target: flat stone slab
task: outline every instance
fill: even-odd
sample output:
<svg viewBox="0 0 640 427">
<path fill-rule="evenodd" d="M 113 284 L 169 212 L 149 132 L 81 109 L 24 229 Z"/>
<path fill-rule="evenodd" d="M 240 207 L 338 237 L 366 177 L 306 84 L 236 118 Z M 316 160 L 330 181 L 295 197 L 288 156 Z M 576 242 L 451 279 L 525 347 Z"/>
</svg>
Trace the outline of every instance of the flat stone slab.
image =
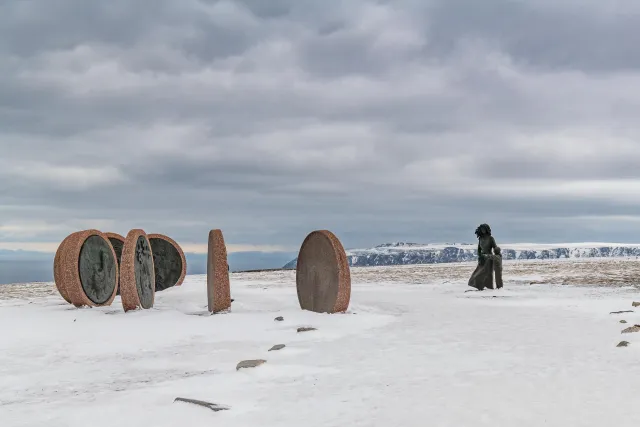
<svg viewBox="0 0 640 427">
<path fill-rule="evenodd" d="M 297 330 L 298 333 L 313 331 L 317 330 L 316 328 L 312 327 L 299 327 Z"/>
<path fill-rule="evenodd" d="M 71 303 L 71 301 L 68 296 L 64 283 L 62 275 L 63 267 L 61 263 L 61 257 L 65 250 L 66 245 L 73 234 L 66 237 L 61 243 L 57 249 L 54 258 L 54 282 L 57 289 L 60 294 L 66 302 Z"/>
<path fill-rule="evenodd" d="M 226 247 L 222 231 L 218 229 L 210 230 L 208 241 L 207 276 L 207 289 L 208 309 L 210 313 L 217 313 L 229 309 L 231 305 L 230 287 L 227 254 Z"/>
<path fill-rule="evenodd" d="M 283 344 L 277 344 L 279 345 L 275 345 L 267 351 L 278 351 L 285 348 L 286 346 Z"/>
<path fill-rule="evenodd" d="M 146 234 L 142 229 L 134 229 L 129 232 L 126 237 L 122 252 L 120 282 L 122 304 L 125 311 L 133 310 L 139 308 L 148 309 L 153 307 L 155 295 L 155 275 L 152 250 Z"/>
<path fill-rule="evenodd" d="M 183 282 L 186 275 L 187 262 L 183 250 L 174 240 L 167 236 L 160 234 L 149 234 L 148 237 L 152 250 L 154 263 L 156 292 L 162 291 L 175 286 L 180 286 Z"/>
<path fill-rule="evenodd" d="M 174 399 L 174 402 L 182 402 L 191 404 L 204 407 L 215 412 L 231 409 L 227 406 L 214 403 L 204 401 L 200 400 L 192 399 L 178 397 Z"/>
<path fill-rule="evenodd" d="M 237 364 L 236 369 L 237 370 L 249 368 L 254 368 L 266 363 L 266 360 L 261 359 L 257 359 L 255 360 L 248 360 L 242 361 Z"/>
<path fill-rule="evenodd" d="M 109 306 L 113 301 L 117 293 L 119 271 L 116 256 L 113 248 L 106 235 L 97 230 L 92 229 L 77 232 L 70 235 L 62 242 L 54 258 L 54 277 L 56 281 L 56 285 L 63 298 L 77 307 L 86 306 Z"/>
<path fill-rule="evenodd" d="M 333 313 L 346 311 L 350 302 L 351 285 L 350 270 L 345 250 L 337 237 L 328 230 L 318 230 L 309 234 L 303 242 L 298 256 L 296 270 L 296 285 L 299 304 L 302 309 L 320 313 Z"/>
</svg>

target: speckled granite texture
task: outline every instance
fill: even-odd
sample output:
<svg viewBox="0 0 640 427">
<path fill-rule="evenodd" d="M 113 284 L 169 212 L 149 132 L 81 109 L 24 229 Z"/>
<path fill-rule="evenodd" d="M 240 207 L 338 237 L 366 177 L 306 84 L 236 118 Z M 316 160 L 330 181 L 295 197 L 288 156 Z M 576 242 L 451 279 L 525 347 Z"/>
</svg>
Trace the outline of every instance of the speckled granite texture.
<svg viewBox="0 0 640 427">
<path fill-rule="evenodd" d="M 296 284 L 299 303 L 302 309 L 322 313 L 332 313 L 343 312 L 347 310 L 350 302 L 351 286 L 350 270 L 344 249 L 338 238 L 332 232 L 325 230 L 319 230 L 311 233 L 306 237 L 301 247 L 297 261 L 296 276 Z"/>
<path fill-rule="evenodd" d="M 65 250 L 67 242 L 73 234 L 66 237 L 61 243 L 57 249 L 54 259 L 54 279 L 55 285 L 59 293 L 63 298 L 66 302 L 71 303 L 63 283 L 61 257 Z"/>
<path fill-rule="evenodd" d="M 208 309 L 210 313 L 217 313 L 229 309 L 231 304 L 229 276 L 226 247 L 221 229 L 210 230 L 208 241 L 207 280 Z"/>
</svg>

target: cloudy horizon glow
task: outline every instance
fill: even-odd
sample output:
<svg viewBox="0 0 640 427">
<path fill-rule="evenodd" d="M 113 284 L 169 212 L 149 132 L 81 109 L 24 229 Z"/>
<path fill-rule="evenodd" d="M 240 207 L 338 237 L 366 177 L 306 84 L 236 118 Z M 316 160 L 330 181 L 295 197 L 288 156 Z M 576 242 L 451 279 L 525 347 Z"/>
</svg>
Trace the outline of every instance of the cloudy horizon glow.
<svg viewBox="0 0 640 427">
<path fill-rule="evenodd" d="M 53 248 L 70 232 L 90 228 L 125 233 L 132 227 L 169 235 L 186 247 L 204 249 L 209 229 L 221 228 L 232 250 L 296 251 L 306 234 L 315 229 L 331 229 L 347 247 L 365 247 L 389 241 L 470 242 L 479 222 L 490 222 L 498 241 L 565 242 L 595 241 L 640 242 L 640 213 L 640 122 L 640 50 L 635 41 L 640 32 L 640 5 L 629 0 L 607 4 L 590 0 L 421 0 L 325 2 L 306 0 L 180 1 L 156 0 L 96 2 L 73 0 L 27 1 L 6 2 L 0 20 L 0 239 L 5 248 Z"/>
</svg>

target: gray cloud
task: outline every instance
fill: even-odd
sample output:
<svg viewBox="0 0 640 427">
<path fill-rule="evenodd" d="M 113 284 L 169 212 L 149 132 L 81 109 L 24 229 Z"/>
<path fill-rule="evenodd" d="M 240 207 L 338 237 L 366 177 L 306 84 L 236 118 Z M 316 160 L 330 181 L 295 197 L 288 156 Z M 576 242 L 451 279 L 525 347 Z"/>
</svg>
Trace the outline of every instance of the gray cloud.
<svg viewBox="0 0 640 427">
<path fill-rule="evenodd" d="M 470 241 L 477 222 L 488 221 L 504 241 L 635 240 L 639 173 L 640 53 L 633 43 L 640 21 L 635 2 L 616 2 L 616 8 L 593 1 L 419 0 L 327 2 L 300 0 L 85 2 L 77 0 L 53 0 L 46 2 L 14 2 L 3 7 L 0 26 L 0 241 L 56 242 L 75 229 L 94 227 L 124 233 L 133 226 L 167 234 L 184 243 L 205 243 L 208 229 L 222 227 L 229 243 L 297 247 L 306 233 L 315 228 L 332 228 L 350 247 L 403 239 L 415 241 Z"/>
</svg>

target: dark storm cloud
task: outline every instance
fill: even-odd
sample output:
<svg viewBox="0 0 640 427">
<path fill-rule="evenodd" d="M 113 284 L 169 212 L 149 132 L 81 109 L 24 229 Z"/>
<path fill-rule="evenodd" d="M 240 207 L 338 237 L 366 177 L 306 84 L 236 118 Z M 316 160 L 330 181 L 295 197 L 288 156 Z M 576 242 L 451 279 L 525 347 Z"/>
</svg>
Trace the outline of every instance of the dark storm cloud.
<svg viewBox="0 0 640 427">
<path fill-rule="evenodd" d="M 7 242 L 58 242 L 72 230 L 93 227 L 125 233 L 132 226 L 170 234 L 180 242 L 204 244 L 208 229 L 220 226 L 231 244 L 297 247 L 307 231 L 330 227 L 344 238 L 346 246 L 371 245 L 383 240 L 468 241 L 477 221 L 489 221 L 507 240 L 628 240 L 640 237 L 623 232 L 636 221 L 640 127 L 636 119 L 640 113 L 640 53 L 633 43 L 640 21 L 640 8 L 634 2 L 617 2 L 615 7 L 600 2 L 475 0 L 322 2 L 302 0 L 84 2 L 76 0 L 26 1 L 7 2 L 0 19 L 0 240 Z"/>
</svg>

